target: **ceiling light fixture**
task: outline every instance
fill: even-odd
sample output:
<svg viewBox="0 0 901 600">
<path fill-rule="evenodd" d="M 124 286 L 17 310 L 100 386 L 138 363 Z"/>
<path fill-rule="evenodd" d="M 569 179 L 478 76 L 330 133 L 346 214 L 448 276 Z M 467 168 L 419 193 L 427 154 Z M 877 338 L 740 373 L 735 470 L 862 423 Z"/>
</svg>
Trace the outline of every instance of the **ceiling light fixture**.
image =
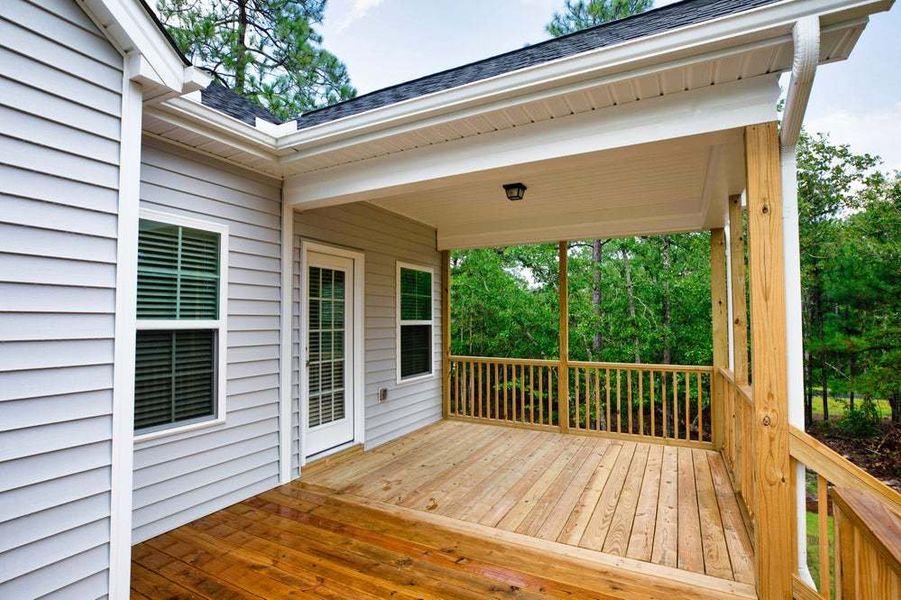
<svg viewBox="0 0 901 600">
<path fill-rule="evenodd" d="M 509 201 L 519 201 L 523 199 L 527 186 L 524 184 L 519 182 L 517 183 L 504 184 L 503 186 L 506 196 Z"/>
</svg>

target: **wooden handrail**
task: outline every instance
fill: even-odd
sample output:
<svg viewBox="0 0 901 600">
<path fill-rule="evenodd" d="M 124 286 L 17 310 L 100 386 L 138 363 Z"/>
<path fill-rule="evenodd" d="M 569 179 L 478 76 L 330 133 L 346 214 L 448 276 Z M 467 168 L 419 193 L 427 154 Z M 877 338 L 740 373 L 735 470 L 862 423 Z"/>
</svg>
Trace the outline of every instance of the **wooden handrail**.
<svg viewBox="0 0 901 600">
<path fill-rule="evenodd" d="M 839 506 L 876 548 L 890 563 L 895 571 L 901 572 L 901 517 L 890 509 L 889 505 L 863 490 L 852 488 L 835 487 L 830 491 L 833 502 Z"/>
<path fill-rule="evenodd" d="M 495 363 L 512 365 L 539 366 L 559 366 L 560 360 L 550 359 L 507 358 L 493 357 L 486 357 L 459 355 L 450 355 L 450 361 L 477 363 Z"/>
<path fill-rule="evenodd" d="M 896 513 L 901 514 L 901 495 L 862 469 L 858 467 L 812 436 L 792 425 L 790 429 L 790 452 L 793 458 L 819 474 L 836 486 L 866 490 L 885 500 Z"/>
<path fill-rule="evenodd" d="M 582 361 L 570 360 L 568 364 L 572 367 L 593 368 L 613 368 L 638 370 L 649 371 L 659 371 L 696 372 L 709 373 L 713 371 L 713 366 L 703 365 L 660 364 L 642 363 L 599 362 L 595 361 Z"/>
<path fill-rule="evenodd" d="M 833 487 L 831 493 L 834 509 L 837 563 L 836 572 L 836 588 L 843 598 L 875 599 L 879 600 L 896 598 L 901 588 L 901 516 L 878 497 L 866 490 L 854 488 Z"/>
</svg>

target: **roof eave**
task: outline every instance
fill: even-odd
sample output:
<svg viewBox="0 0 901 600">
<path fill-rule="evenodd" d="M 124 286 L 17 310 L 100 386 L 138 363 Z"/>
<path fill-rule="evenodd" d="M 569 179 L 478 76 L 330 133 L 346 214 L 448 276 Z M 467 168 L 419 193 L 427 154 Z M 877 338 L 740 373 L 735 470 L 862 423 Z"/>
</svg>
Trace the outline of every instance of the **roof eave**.
<svg viewBox="0 0 901 600">
<path fill-rule="evenodd" d="M 894 0 L 862 0 L 858 2 L 843 0 L 785 0 L 778 3 L 570 56 L 445 90 L 421 96 L 314 126 L 280 137 L 276 143 L 280 152 L 297 151 L 403 125 L 437 116 L 502 101 L 507 98 L 558 87 L 569 83 L 650 66 L 690 56 L 782 35 L 789 35 L 796 20 L 816 14 L 827 23 L 853 19 L 889 9 Z"/>
</svg>

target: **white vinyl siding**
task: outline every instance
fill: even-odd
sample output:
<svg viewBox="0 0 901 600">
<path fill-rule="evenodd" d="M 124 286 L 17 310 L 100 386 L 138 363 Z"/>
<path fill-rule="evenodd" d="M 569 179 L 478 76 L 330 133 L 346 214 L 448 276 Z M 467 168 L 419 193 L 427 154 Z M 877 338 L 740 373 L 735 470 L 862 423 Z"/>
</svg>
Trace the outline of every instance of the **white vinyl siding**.
<svg viewBox="0 0 901 600">
<path fill-rule="evenodd" d="M 396 378 L 396 261 L 407 262 L 432 268 L 436 274 L 440 271 L 440 254 L 436 249 L 436 233 L 434 229 L 366 203 L 357 203 L 295 213 L 294 282 L 292 377 L 292 473 L 296 475 L 299 462 L 299 444 L 300 288 L 300 239 L 353 249 L 365 253 L 364 331 L 365 347 L 365 438 L 367 449 L 379 445 L 441 418 L 440 377 L 432 377 L 398 385 Z M 438 278 L 433 276 L 433 359 L 440 365 L 440 299 Z M 378 389 L 383 387 L 388 388 L 388 400 L 380 404 L 378 400 Z"/>
<path fill-rule="evenodd" d="M 136 443 L 134 461 L 133 533 L 137 543 L 278 485 L 278 439 L 280 284 L 280 183 L 162 142 L 146 141 L 142 149 L 141 209 L 228 225 L 227 341 L 225 377 L 225 423 L 206 428 Z"/>
<path fill-rule="evenodd" d="M 122 58 L 73 0 L 5 0 L 0 3 L 0 598 L 99 598 L 108 591 L 112 385 L 114 350 L 114 316 Z"/>
</svg>

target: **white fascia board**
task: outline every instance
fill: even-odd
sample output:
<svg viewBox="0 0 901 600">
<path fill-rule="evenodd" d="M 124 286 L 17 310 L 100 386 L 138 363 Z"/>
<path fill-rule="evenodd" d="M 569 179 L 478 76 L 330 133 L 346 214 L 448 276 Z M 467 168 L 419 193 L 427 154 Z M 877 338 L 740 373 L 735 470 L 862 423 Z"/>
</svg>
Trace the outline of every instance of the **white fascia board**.
<svg viewBox="0 0 901 600">
<path fill-rule="evenodd" d="M 285 201 L 302 209 L 312 208 L 379 197 L 429 182 L 487 170 L 735 128 L 776 119 L 776 104 L 779 94 L 778 75 L 774 74 L 667 96 L 659 97 L 610 108 L 457 140 L 286 178 L 284 187 Z"/>
<path fill-rule="evenodd" d="M 460 111 L 472 106 L 604 75 L 630 68 L 640 67 L 712 50 L 788 34 L 795 21 L 806 16 L 845 13 L 851 18 L 888 9 L 894 0 L 865 0 L 858 2 L 843 0 L 786 0 L 778 3 L 629 41 L 562 58 L 453 88 L 414 98 L 301 130 L 278 140 L 279 149 L 317 145 L 446 113 Z"/>
<path fill-rule="evenodd" d="M 144 83 L 154 82 L 179 93 L 193 89 L 184 90 L 187 79 L 190 88 L 203 81 L 194 73 L 195 69 L 185 64 L 181 57 L 172 47 L 168 40 L 145 10 L 141 3 L 134 0 L 76 0 L 89 13 L 116 45 L 126 55 L 139 54 L 148 62 L 148 67 L 136 72 L 137 81 Z"/>
<path fill-rule="evenodd" d="M 146 109 L 146 114 L 177 127 L 230 146 L 238 150 L 270 162 L 275 170 L 280 172 L 281 168 L 274 153 L 276 136 L 262 128 L 255 127 L 201 103 L 195 92 L 190 95 L 171 99 Z"/>
</svg>

